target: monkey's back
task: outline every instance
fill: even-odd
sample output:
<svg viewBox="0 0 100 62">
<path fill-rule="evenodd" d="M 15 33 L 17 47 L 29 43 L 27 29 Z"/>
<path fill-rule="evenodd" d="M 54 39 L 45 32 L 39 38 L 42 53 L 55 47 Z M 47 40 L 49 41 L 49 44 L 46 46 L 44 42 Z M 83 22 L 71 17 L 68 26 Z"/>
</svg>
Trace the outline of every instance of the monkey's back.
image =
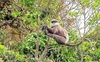
<svg viewBox="0 0 100 62">
<path fill-rule="evenodd" d="M 60 26 L 58 26 L 60 25 L 56 26 L 55 31 L 56 29 L 56 33 L 54 33 L 60 36 L 63 36 L 65 39 L 67 35 L 68 34 L 66 30 Z"/>
</svg>

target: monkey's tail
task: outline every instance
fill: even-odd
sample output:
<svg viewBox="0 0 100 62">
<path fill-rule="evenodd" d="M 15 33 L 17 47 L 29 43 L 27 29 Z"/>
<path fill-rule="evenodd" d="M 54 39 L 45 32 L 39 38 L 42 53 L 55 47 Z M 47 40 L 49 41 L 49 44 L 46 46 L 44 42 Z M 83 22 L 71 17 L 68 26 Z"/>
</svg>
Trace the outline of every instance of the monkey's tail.
<svg viewBox="0 0 100 62">
<path fill-rule="evenodd" d="M 82 40 L 81 42 L 74 44 L 69 44 L 67 43 L 64 45 L 69 46 L 73 46 L 71 47 L 76 46 L 77 46 L 81 44 L 82 43 L 84 42 Z"/>
</svg>

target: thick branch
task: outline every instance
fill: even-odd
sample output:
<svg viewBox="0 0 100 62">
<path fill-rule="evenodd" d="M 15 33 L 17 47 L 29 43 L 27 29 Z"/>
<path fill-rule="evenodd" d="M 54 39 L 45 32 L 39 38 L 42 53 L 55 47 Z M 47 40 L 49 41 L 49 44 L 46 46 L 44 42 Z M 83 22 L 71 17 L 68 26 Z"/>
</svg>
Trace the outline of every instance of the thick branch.
<svg viewBox="0 0 100 62">
<path fill-rule="evenodd" d="M 37 38 L 36 47 L 35 58 L 38 58 L 39 46 L 39 42 L 40 44 L 39 40 L 39 36 L 37 34 Z"/>
<path fill-rule="evenodd" d="M 48 38 L 47 43 L 47 45 L 46 45 L 44 50 L 41 55 L 40 54 L 39 60 L 43 59 L 47 53 L 47 52 L 49 45 L 50 38 Z"/>
</svg>

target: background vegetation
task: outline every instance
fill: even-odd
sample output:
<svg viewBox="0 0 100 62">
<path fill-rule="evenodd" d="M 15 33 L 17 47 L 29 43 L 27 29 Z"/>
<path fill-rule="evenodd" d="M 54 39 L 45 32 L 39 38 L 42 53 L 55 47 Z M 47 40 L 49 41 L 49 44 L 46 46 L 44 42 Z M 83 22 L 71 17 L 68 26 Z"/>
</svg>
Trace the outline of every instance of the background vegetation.
<svg viewBox="0 0 100 62">
<path fill-rule="evenodd" d="M 3 62 L 100 62 L 100 1 L 98 0 L 56 0 L 0 0 L 0 61 Z M 49 27 L 51 19 L 53 19 L 53 18 L 57 19 L 61 25 L 63 27 L 67 30 L 70 37 L 69 44 L 76 43 L 81 42 L 79 41 L 84 41 L 83 43 L 77 46 L 73 47 L 62 45 L 57 44 L 56 41 L 43 34 L 42 30 L 42 26 L 48 25 Z"/>
</svg>

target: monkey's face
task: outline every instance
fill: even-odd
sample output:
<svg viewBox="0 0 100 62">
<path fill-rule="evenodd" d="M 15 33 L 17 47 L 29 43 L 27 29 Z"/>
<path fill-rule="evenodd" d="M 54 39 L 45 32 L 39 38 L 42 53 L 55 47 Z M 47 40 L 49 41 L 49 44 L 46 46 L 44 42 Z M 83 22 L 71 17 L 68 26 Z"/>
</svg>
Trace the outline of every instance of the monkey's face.
<svg viewBox="0 0 100 62">
<path fill-rule="evenodd" d="M 54 18 L 51 22 L 51 27 L 53 27 L 57 25 L 59 25 L 58 21 L 55 19 Z"/>
<path fill-rule="evenodd" d="M 53 27 L 59 25 L 59 23 L 57 22 L 55 23 L 51 23 L 51 27 Z"/>
</svg>

